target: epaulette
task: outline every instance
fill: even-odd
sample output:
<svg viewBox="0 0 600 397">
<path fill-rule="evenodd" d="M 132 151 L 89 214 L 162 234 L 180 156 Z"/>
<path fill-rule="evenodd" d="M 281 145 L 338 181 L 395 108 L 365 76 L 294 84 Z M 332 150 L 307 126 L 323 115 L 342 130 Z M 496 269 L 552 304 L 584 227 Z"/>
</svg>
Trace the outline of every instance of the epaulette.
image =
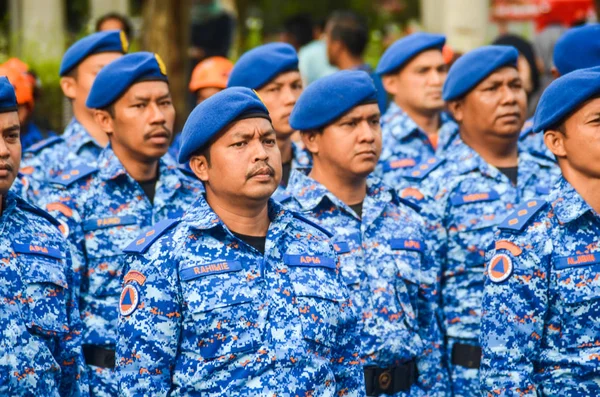
<svg viewBox="0 0 600 397">
<path fill-rule="evenodd" d="M 384 172 L 388 172 L 392 170 L 399 169 L 411 168 L 417 165 L 415 159 L 411 158 L 405 158 L 403 159 L 399 159 L 386 162 L 383 166 L 383 170 Z"/>
<path fill-rule="evenodd" d="M 19 196 L 16 196 L 19 208 L 27 211 L 42 217 L 49 221 L 52 224 L 58 227 L 62 224 L 59 221 L 47 212 L 40 208 L 33 205 L 29 203 Z"/>
<path fill-rule="evenodd" d="M 498 227 L 500 229 L 514 231 L 522 231 L 530 219 L 543 208 L 544 208 L 547 203 L 546 201 L 539 199 L 530 200 L 516 208 L 514 212 L 509 215 Z"/>
<path fill-rule="evenodd" d="M 403 175 L 408 178 L 413 179 L 422 180 L 434 170 L 440 166 L 446 160 L 439 158 L 433 157 L 425 161 L 406 171 Z"/>
<path fill-rule="evenodd" d="M 158 238 L 175 225 L 181 220 L 178 219 L 166 219 L 157 223 L 149 230 L 145 232 L 140 235 L 132 242 L 128 246 L 123 249 L 123 252 L 130 253 L 136 253 L 141 254 L 145 253 L 152 243 L 156 241 Z"/>
<path fill-rule="evenodd" d="M 276 201 L 280 203 L 284 203 L 287 200 L 293 197 L 292 196 L 290 193 L 289 193 L 285 191 L 284 192 L 276 194 L 274 194 L 271 198 Z"/>
<path fill-rule="evenodd" d="M 99 170 L 98 168 L 85 165 L 81 165 L 69 170 L 66 170 L 61 174 L 49 180 L 49 182 L 53 184 L 57 184 L 61 185 L 65 187 L 69 186 L 76 181 L 86 177 Z"/>
<path fill-rule="evenodd" d="M 310 225 L 319 230 L 329 237 L 330 238 L 331 238 L 335 235 L 321 226 L 303 216 L 293 211 L 292 212 L 293 216 L 298 219 Z"/>
<path fill-rule="evenodd" d="M 63 140 L 63 138 L 59 136 L 53 136 L 38 142 L 28 147 L 24 152 L 25 153 L 37 153 L 41 150 Z"/>
</svg>

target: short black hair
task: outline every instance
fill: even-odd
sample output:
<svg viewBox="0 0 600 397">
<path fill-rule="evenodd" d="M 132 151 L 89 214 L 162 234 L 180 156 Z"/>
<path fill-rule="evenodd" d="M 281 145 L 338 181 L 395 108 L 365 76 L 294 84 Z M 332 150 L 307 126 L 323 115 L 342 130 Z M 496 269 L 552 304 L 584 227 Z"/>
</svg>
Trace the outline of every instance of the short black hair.
<svg viewBox="0 0 600 397">
<path fill-rule="evenodd" d="M 312 18 L 307 14 L 297 14 L 288 18 L 284 21 L 283 28 L 284 32 L 292 36 L 299 48 L 309 43 L 313 40 L 313 25 Z"/>
<path fill-rule="evenodd" d="M 123 26 L 123 30 L 128 40 L 131 41 L 133 28 L 131 23 L 127 17 L 123 15 L 116 12 L 110 12 L 105 14 L 97 19 L 95 27 L 96 32 L 100 31 L 100 28 L 106 20 L 115 19 L 120 21 Z"/>
<path fill-rule="evenodd" d="M 106 111 L 110 116 L 113 120 L 115 117 L 115 108 L 114 103 L 111 104 L 99 110 L 101 110 Z"/>
<path fill-rule="evenodd" d="M 343 11 L 336 11 L 332 13 L 328 20 L 330 27 L 330 34 L 331 40 L 342 42 L 349 52 L 356 57 L 361 57 L 366 49 L 369 37 L 368 26 L 365 18 L 352 11 L 345 10 Z"/>
</svg>

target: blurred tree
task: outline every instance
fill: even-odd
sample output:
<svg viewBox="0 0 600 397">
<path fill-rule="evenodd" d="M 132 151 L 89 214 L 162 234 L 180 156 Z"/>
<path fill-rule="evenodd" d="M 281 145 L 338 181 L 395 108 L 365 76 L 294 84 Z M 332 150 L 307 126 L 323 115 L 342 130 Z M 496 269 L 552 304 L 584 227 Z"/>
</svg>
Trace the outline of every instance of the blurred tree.
<svg viewBox="0 0 600 397">
<path fill-rule="evenodd" d="M 173 0 L 169 1 L 159 0 L 146 0 L 142 6 L 143 25 L 142 32 L 142 45 L 143 49 L 159 54 L 166 65 L 171 93 L 178 116 L 176 122 L 176 131 L 181 129 L 187 115 L 186 103 L 187 83 L 187 51 L 189 39 L 189 0 Z"/>
</svg>

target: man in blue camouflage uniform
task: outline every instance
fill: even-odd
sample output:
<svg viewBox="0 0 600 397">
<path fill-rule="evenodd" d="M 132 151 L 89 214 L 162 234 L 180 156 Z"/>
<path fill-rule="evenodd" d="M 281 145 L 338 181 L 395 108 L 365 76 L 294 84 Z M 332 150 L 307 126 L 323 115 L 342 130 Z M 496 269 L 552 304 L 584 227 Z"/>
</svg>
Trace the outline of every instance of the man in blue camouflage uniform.
<svg viewBox="0 0 600 397">
<path fill-rule="evenodd" d="M 445 36 L 427 33 L 415 33 L 397 41 L 385 51 L 375 71 L 382 76 L 383 85 L 393 99 L 382 119 L 383 148 L 377 171 L 385 183 L 395 188 L 399 188 L 403 178 L 403 172 L 428 159 L 443 152 L 458 134 L 458 126 L 444 110 L 445 103 L 442 98 L 442 89 L 447 73 L 447 68 L 442 55 L 442 49 L 445 43 Z"/>
<path fill-rule="evenodd" d="M 291 125 L 302 133 L 303 141 L 313 157 L 313 167 L 309 174 L 293 171 L 287 190 L 291 196 L 282 202 L 285 206 L 300 211 L 334 234 L 334 245 L 340 258 L 343 279 L 350 291 L 353 304 L 361 314 L 361 358 L 364 368 L 367 395 L 422 396 L 446 395 L 448 376 L 442 363 L 442 339 L 435 314 L 435 274 L 431 274 L 431 259 L 426 249 L 425 224 L 414 206 L 399 198 L 393 190 L 371 175 L 375 168 L 381 148 L 380 112 L 377 104 L 376 89 L 369 75 L 361 71 L 342 71 L 316 81 L 304 91 L 291 115 Z"/>
<path fill-rule="evenodd" d="M 559 78 L 550 84 L 540 99 L 534 120 L 534 131 L 544 132 L 545 143 L 557 159 L 562 176 L 552 189 L 546 201 L 541 199 L 527 201 L 500 224 L 487 267 L 482 313 L 481 343 L 483 350 L 481 381 L 483 395 L 491 396 L 600 396 L 600 281 L 598 275 L 600 260 L 599 238 L 600 234 L 600 203 L 597 189 L 600 146 L 598 131 L 600 123 L 600 68 L 578 70 Z"/>
<path fill-rule="evenodd" d="M 108 136 L 95 122 L 92 110 L 86 107 L 85 103 L 95 78 L 101 68 L 126 53 L 129 47 L 124 32 L 115 30 L 91 34 L 73 44 L 64 54 L 60 68 L 61 86 L 64 94 L 71 102 L 74 116 L 62 135 L 49 138 L 29 147 L 24 153 L 21 170 L 24 180 L 24 187 L 20 192 L 32 202 L 38 203 L 40 192 L 49 180 L 57 176 L 65 169 L 80 164 L 95 165 L 102 150 L 108 143 Z"/>
<path fill-rule="evenodd" d="M 479 341 L 480 310 L 483 288 L 484 253 L 492 242 L 496 226 L 515 205 L 545 193 L 558 173 L 553 162 L 518 151 L 517 142 L 526 112 L 526 95 L 516 69 L 518 53 L 512 46 L 485 46 L 464 55 L 451 67 L 444 88 L 443 95 L 460 127 L 460 136 L 447 150 L 441 159 L 430 159 L 411 172 L 412 177 L 421 181 L 421 186 L 433 199 L 432 204 L 423 208 L 423 213 L 430 221 L 436 219 L 440 226 L 439 246 L 435 254 L 441 261 L 442 304 L 445 320 L 447 347 L 453 393 L 457 396 L 473 396 L 479 394 L 478 374 L 481 352 Z"/>
<path fill-rule="evenodd" d="M 281 184 L 273 195 L 276 201 L 284 191 L 292 169 L 311 167 L 311 157 L 300 143 L 292 141 L 291 137 L 294 131 L 289 122 L 291 112 L 303 89 L 302 79 L 298 67 L 298 57 L 296 51 L 291 45 L 283 43 L 271 43 L 254 48 L 242 55 L 237 62 L 231 72 L 228 83 L 228 87 L 240 86 L 250 88 L 256 91 L 269 110 L 270 117 L 277 135 L 277 143 L 281 154 L 283 169 Z"/>
<path fill-rule="evenodd" d="M 552 73 L 555 78 L 566 74 L 576 70 L 593 67 L 600 66 L 600 42 L 598 38 L 600 34 L 600 24 L 591 24 L 580 27 L 569 29 L 556 43 L 553 54 L 554 67 L 552 69 Z M 542 156 L 554 160 L 554 156 L 544 143 L 543 134 L 537 134 L 533 129 L 533 118 L 526 122 L 521 133 L 519 140 L 520 149 L 538 156 Z"/>
<path fill-rule="evenodd" d="M 251 89 L 233 86 L 217 94 L 195 107 L 184 127 L 180 162 L 189 161 L 191 168 L 204 183 L 206 194 L 200 196 L 181 219 L 162 222 L 133 242 L 125 251 L 131 253 L 121 296 L 117 361 L 121 395 L 269 396 L 278 395 L 364 396 L 364 382 L 359 357 L 359 344 L 356 314 L 341 276 L 329 233 L 269 198 L 278 186 L 281 175 L 281 164 L 275 133 L 264 105 Z"/>
<path fill-rule="evenodd" d="M 175 160 L 166 154 L 171 141 L 175 115 L 164 65 L 157 55 L 146 52 L 138 52 L 121 57 L 104 67 L 96 78 L 87 101 L 87 106 L 94 110 L 97 123 L 109 137 L 111 143 L 100 154 L 96 167 L 82 165 L 69 169 L 50 181 L 56 190 L 45 189 L 43 202 L 48 210 L 68 226 L 70 239 L 77 248 L 83 267 L 77 271 L 81 278 L 81 311 L 85 324 L 83 351 L 89 369 L 91 392 L 97 396 L 108 396 L 117 394 L 117 383 L 114 374 L 118 300 L 122 278 L 123 257 L 122 249 L 139 234 L 163 219 L 179 217 L 194 200 L 202 188 L 199 182 L 188 178 L 178 169 Z"/>
<path fill-rule="evenodd" d="M 59 230 L 57 221 L 46 213 L 27 203 L 9 189 L 16 177 L 21 154 L 20 130 L 16 98 L 13 88 L 6 77 L 0 77 L 0 223 L 2 231 L 0 241 L 0 288 L 3 303 L 0 307 L 0 396 L 75 396 L 88 395 L 88 388 L 81 350 L 81 323 L 76 292 L 73 286 L 72 257 L 67 243 Z"/>
</svg>

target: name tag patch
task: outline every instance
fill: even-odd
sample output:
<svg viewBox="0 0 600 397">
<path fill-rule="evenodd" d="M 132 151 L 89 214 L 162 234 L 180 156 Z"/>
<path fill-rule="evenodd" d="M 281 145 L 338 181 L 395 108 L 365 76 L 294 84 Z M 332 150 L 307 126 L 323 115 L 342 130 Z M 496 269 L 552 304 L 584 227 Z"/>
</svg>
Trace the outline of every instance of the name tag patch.
<svg viewBox="0 0 600 397">
<path fill-rule="evenodd" d="M 455 195 L 450 198 L 451 205 L 456 206 L 472 203 L 479 202 L 493 201 L 499 199 L 499 194 L 493 190 L 489 192 L 459 194 Z"/>
<path fill-rule="evenodd" d="M 336 268 L 336 264 L 334 258 L 324 256 L 310 255 L 286 255 L 286 262 L 289 266 L 302 267 L 322 267 L 334 269 Z"/>
<path fill-rule="evenodd" d="M 421 240 L 403 239 L 392 239 L 390 242 L 391 248 L 395 250 L 410 250 L 420 252 L 422 253 L 424 250 L 424 244 Z"/>
<path fill-rule="evenodd" d="M 209 263 L 207 264 L 194 266 L 183 269 L 180 272 L 180 276 L 183 281 L 188 281 L 197 278 L 216 274 L 220 274 L 230 272 L 234 272 L 242 270 L 242 264 L 238 261 L 221 261 L 219 262 Z"/>
<path fill-rule="evenodd" d="M 52 247 L 42 246 L 33 244 L 29 244 L 13 243 L 13 248 L 16 253 L 25 254 L 32 254 L 50 257 L 60 260 L 62 257 L 60 250 L 56 248 Z"/>
<path fill-rule="evenodd" d="M 131 225 L 137 223 L 136 217 L 132 215 L 125 216 L 119 217 L 95 218 L 86 220 L 83 225 L 83 230 L 88 231 L 117 226 Z"/>
<path fill-rule="evenodd" d="M 561 257 L 556 257 L 556 269 L 560 270 L 565 268 L 582 266 L 600 263 L 600 254 L 596 253 L 597 254 L 588 254 L 576 255 Z"/>
</svg>

